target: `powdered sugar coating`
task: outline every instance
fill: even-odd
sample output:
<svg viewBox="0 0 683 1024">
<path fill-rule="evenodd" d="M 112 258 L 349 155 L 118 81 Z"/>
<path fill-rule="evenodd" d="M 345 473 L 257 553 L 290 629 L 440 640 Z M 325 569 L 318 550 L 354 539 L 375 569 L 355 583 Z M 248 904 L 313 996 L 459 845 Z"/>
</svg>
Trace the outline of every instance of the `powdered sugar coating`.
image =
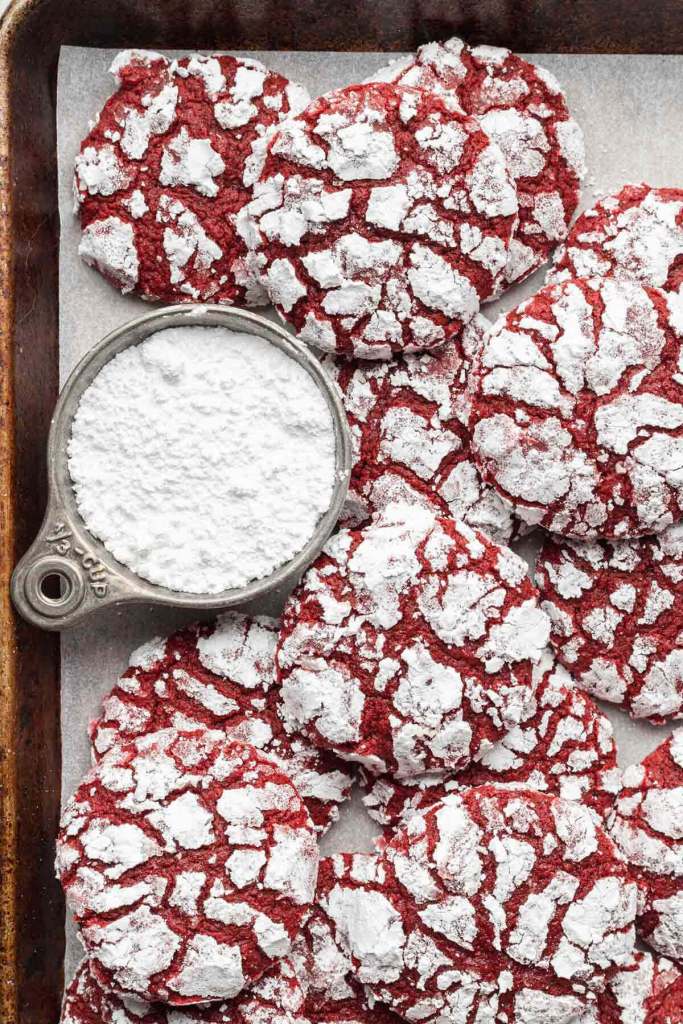
<svg viewBox="0 0 683 1024">
<path fill-rule="evenodd" d="M 519 723 L 465 770 L 455 775 L 436 773 L 401 782 L 387 776 L 366 779 L 367 793 L 363 801 L 371 817 L 384 826 L 392 828 L 443 797 L 447 793 L 487 784 L 513 786 L 524 785 L 536 790 L 580 802 L 590 809 L 595 821 L 601 823 L 611 809 L 621 784 L 621 777 L 611 723 L 585 694 L 575 689 L 573 681 L 547 650 L 533 672 L 540 680 L 522 712 Z"/>
<path fill-rule="evenodd" d="M 672 997 L 675 988 L 679 986 L 681 977 L 679 970 L 672 962 L 664 958 L 654 957 L 646 952 L 636 951 L 631 963 L 615 972 L 610 979 L 605 992 L 600 998 L 601 1022 L 614 1022 L 618 1024 L 654 1024 L 655 1020 L 662 1024 L 666 1024 L 666 1016 L 658 1016 L 659 1012 Z M 673 1018 L 667 1024 L 674 1024 Z"/>
<path fill-rule="evenodd" d="M 119 996 L 103 988 L 91 969 L 87 960 L 83 962 L 65 993 L 60 1024 L 310 1024 L 303 1014 L 304 993 L 289 959 L 282 959 L 249 990 L 232 1000 L 201 1005 L 183 1007 L 182 1011 L 161 1003 L 145 1003 L 139 1000 Z"/>
<path fill-rule="evenodd" d="M 622 792 L 616 804 L 609 826 L 610 835 L 626 858 L 639 890 L 637 927 L 639 936 L 658 952 L 679 962 L 683 961 L 683 731 L 678 730 L 638 765 L 629 766 L 624 772 Z"/>
<path fill-rule="evenodd" d="M 329 753 L 321 751 L 300 739 L 291 739 L 286 735 L 275 710 L 276 692 L 273 662 L 279 621 L 263 616 L 252 618 L 228 611 L 209 625 L 192 625 L 164 639 L 158 639 L 131 654 L 130 665 L 104 701 L 101 716 L 89 726 L 94 755 L 98 759 L 117 743 L 167 728 L 193 729 L 201 726 L 220 730 L 232 738 L 248 742 L 271 757 L 291 779 L 306 804 L 317 830 L 323 833 L 338 817 L 338 808 L 349 796 L 353 780 L 349 768 Z"/>
<path fill-rule="evenodd" d="M 573 276 L 600 277 L 611 275 L 637 280 L 646 285 L 673 291 L 683 285 L 683 189 L 657 188 L 642 184 L 626 185 L 616 193 L 605 195 L 579 217 L 572 228 L 565 243 L 556 252 L 547 280 L 555 282 Z"/>
<path fill-rule="evenodd" d="M 533 671 L 547 641 L 549 623 L 537 604 L 536 593 L 521 559 L 480 532 L 416 505 L 390 505 L 361 530 L 339 530 L 304 577 L 285 607 L 275 662 L 281 683 L 279 708 L 286 730 L 368 768 L 373 773 L 393 772 L 398 778 L 409 778 L 432 770 L 460 770 L 518 722 L 536 683 Z"/>
<path fill-rule="evenodd" d="M 570 115 L 565 95 L 553 74 L 504 49 L 487 46 L 470 47 L 457 37 L 443 43 L 433 42 L 420 47 L 413 58 L 390 65 L 373 76 L 373 80 L 392 81 L 456 99 L 466 113 L 476 117 L 489 136 L 502 150 L 517 191 L 519 204 L 519 222 L 513 238 L 504 279 L 506 285 L 521 281 L 545 262 L 558 242 L 565 237 L 580 197 L 580 183 L 586 172 L 583 139 L 580 128 Z"/>
<path fill-rule="evenodd" d="M 329 356 L 322 362 L 339 386 L 351 429 L 354 452 L 354 465 L 342 521 L 347 525 L 359 525 L 392 502 L 403 501 L 432 506 L 440 512 L 480 529 L 499 542 L 508 543 L 514 532 L 515 520 L 494 489 L 483 483 L 469 453 L 469 434 L 457 418 L 458 404 L 463 392 L 470 358 L 489 326 L 484 318 L 477 314 L 464 329 L 462 337 L 433 352 L 400 356 L 390 362 L 352 360 Z"/>
<path fill-rule="evenodd" d="M 577 278 L 546 287 L 498 320 L 481 346 L 470 377 L 469 409 L 473 455 L 485 480 L 496 487 L 518 516 L 530 525 L 540 525 L 556 533 L 579 538 L 611 537 L 626 538 L 660 532 L 681 517 L 683 504 L 683 352 L 683 302 L 679 295 L 612 278 L 589 280 Z"/>
<path fill-rule="evenodd" d="M 194 55 L 171 61 L 159 54 L 133 50 L 120 53 L 110 68 L 119 87 L 95 120 L 75 161 L 74 192 L 83 230 L 79 254 L 122 291 L 168 302 L 201 301 L 263 305 L 268 299 L 247 265 L 247 250 L 236 228 L 236 216 L 251 197 L 247 173 L 253 159 L 252 149 L 284 117 L 299 112 L 310 100 L 305 90 L 256 61 L 231 57 Z"/>
<path fill-rule="evenodd" d="M 353 964 L 357 976 L 375 997 L 409 1021 L 479 1020 L 544 1021 L 597 1021 L 597 997 L 615 968 L 630 966 L 633 954 L 636 889 L 610 841 L 583 806 L 524 789 L 510 790 L 485 785 L 460 794 L 451 794 L 400 829 L 378 857 L 375 870 L 358 875 L 348 868 L 321 902 Z"/>
<path fill-rule="evenodd" d="M 240 219 L 243 236 L 254 253 L 253 260 L 280 315 L 294 326 L 300 338 L 322 350 L 367 359 L 389 359 L 392 353 L 430 350 L 452 337 L 476 314 L 481 300 L 492 296 L 504 268 L 517 215 L 517 199 L 501 153 L 477 123 L 447 101 L 431 95 L 386 84 L 349 86 L 316 99 L 303 113 L 281 125 L 264 148 L 253 200 Z"/>
<path fill-rule="evenodd" d="M 149 1000 L 158 999 L 177 1005 L 232 998 L 259 979 L 275 960 L 287 954 L 314 894 L 318 857 L 312 821 L 290 779 L 271 761 L 251 746 L 229 740 L 214 730 L 187 732 L 168 729 L 116 746 L 90 771 L 64 809 L 57 844 L 56 868 L 89 955 L 92 970 L 103 985 L 119 993 Z"/>
<path fill-rule="evenodd" d="M 352 1022 L 356 1024 L 398 1024 L 399 1018 L 385 1007 L 375 1004 L 355 974 L 352 958 L 338 938 L 336 926 L 323 907 L 336 884 L 348 874 L 358 881 L 375 879 L 378 859 L 373 854 L 335 854 L 321 860 L 313 910 L 294 945 L 292 957 L 307 994 L 303 1011 L 310 1024 L 330 1024 L 334 1022 Z"/>
<path fill-rule="evenodd" d="M 623 706 L 635 718 L 646 718 L 656 723 L 683 717 L 683 596 L 680 589 L 683 578 L 683 525 L 676 524 L 655 537 L 626 541 L 581 542 L 547 538 L 537 560 L 536 581 L 541 591 L 543 607 L 552 620 L 551 643 L 579 685 L 597 697 Z"/>
</svg>

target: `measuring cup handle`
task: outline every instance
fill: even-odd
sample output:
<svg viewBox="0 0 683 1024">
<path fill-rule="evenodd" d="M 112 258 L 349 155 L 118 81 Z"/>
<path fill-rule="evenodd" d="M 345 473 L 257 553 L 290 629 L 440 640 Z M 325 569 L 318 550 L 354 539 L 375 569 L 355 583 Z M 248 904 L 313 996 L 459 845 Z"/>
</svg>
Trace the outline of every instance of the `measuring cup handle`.
<svg viewBox="0 0 683 1024">
<path fill-rule="evenodd" d="M 95 610 L 120 601 L 120 581 L 101 563 L 82 538 L 75 533 L 66 516 L 50 508 L 36 540 L 15 567 L 11 583 L 11 591 L 13 602 L 18 612 L 31 623 L 47 630 L 60 630 L 72 626 Z M 59 584 L 58 593 L 51 593 L 47 585 L 51 577 Z"/>
</svg>

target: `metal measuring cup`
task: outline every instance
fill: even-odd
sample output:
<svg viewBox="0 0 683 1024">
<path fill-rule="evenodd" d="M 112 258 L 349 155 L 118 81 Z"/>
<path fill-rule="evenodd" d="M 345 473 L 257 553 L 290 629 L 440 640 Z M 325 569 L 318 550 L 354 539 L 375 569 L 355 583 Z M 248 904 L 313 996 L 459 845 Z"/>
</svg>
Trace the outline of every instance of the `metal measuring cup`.
<svg viewBox="0 0 683 1024">
<path fill-rule="evenodd" d="M 19 562 L 12 576 L 11 591 L 15 607 L 26 620 L 47 630 L 60 630 L 73 626 L 98 609 L 116 605 L 143 603 L 192 609 L 199 611 L 231 608 L 268 595 L 279 588 L 294 582 L 318 555 L 337 522 L 347 494 L 352 461 L 350 432 L 339 393 L 313 354 L 291 334 L 261 316 L 230 307 L 211 305 L 187 305 L 171 306 L 139 317 L 110 333 L 83 358 L 70 375 L 57 403 L 51 424 L 48 443 L 48 503 L 43 523 L 33 544 Z M 194 326 L 220 326 L 266 339 L 299 363 L 313 379 L 327 401 L 334 427 L 336 480 L 332 500 L 309 541 L 296 556 L 269 575 L 241 587 L 209 595 L 181 593 L 146 581 L 122 564 L 88 530 L 79 514 L 68 467 L 67 446 L 70 438 L 72 421 L 82 396 L 104 365 L 122 350 L 167 327 Z M 51 577 L 60 580 L 60 592 L 51 595 L 47 582 Z"/>
</svg>

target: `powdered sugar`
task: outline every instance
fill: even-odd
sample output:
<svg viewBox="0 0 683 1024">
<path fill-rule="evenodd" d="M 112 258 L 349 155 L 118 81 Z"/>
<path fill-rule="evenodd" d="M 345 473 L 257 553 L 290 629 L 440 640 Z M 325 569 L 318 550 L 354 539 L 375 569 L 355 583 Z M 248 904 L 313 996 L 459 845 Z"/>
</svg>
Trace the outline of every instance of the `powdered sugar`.
<svg viewBox="0 0 683 1024">
<path fill-rule="evenodd" d="M 103 368 L 83 396 L 75 416 L 69 446 L 69 467 L 80 512 L 87 526 L 119 560 L 143 578 L 172 589 L 193 593 L 216 593 L 268 575 L 299 552 L 312 535 L 319 519 L 329 507 L 335 483 L 335 441 L 330 411 L 319 388 L 303 367 L 264 339 L 219 328 L 190 327 L 165 330 L 120 353 Z"/>
</svg>

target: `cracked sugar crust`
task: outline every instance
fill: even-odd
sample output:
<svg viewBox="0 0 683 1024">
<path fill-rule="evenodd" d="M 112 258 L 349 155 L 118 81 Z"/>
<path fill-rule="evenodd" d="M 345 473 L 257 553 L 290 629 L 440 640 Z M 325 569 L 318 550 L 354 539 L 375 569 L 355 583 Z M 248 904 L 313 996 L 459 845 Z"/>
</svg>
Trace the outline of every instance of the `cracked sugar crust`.
<svg viewBox="0 0 683 1024">
<path fill-rule="evenodd" d="M 554 282 L 574 276 L 593 277 L 614 276 L 636 280 L 644 285 L 675 291 L 683 285 L 683 189 L 669 188 L 654 188 L 644 183 L 627 185 L 617 192 L 604 196 L 590 209 L 582 213 L 573 226 L 564 245 L 556 251 L 547 279 Z"/>
<path fill-rule="evenodd" d="M 453 338 L 495 291 L 507 261 L 512 232 L 517 219 L 517 198 L 501 152 L 474 119 L 469 118 L 445 98 L 382 83 L 349 86 L 316 99 L 303 113 L 282 124 L 265 145 L 253 200 L 240 219 L 243 236 L 253 251 L 252 265 L 260 270 L 264 284 L 279 314 L 294 326 L 300 339 L 326 352 L 367 359 L 389 359 L 393 353 L 430 350 Z"/>
<path fill-rule="evenodd" d="M 465 770 L 457 774 L 437 773 L 401 782 L 387 775 L 375 779 L 362 771 L 367 791 L 363 801 L 371 818 L 389 829 L 406 822 L 412 815 L 441 799 L 449 792 L 459 792 L 470 787 L 493 784 L 517 787 L 521 785 L 585 804 L 598 824 L 606 818 L 620 789 L 621 773 L 617 765 L 617 752 L 611 724 L 589 697 L 574 687 L 573 681 L 547 650 L 533 672 L 541 679 L 523 710 L 520 722 Z"/>
<path fill-rule="evenodd" d="M 339 806 L 347 800 L 354 780 L 349 767 L 329 753 L 321 751 L 301 739 L 287 737 L 277 714 L 274 658 L 279 622 L 266 616 L 251 617 L 227 611 L 210 624 L 190 626 L 166 638 L 156 638 L 132 653 L 129 666 L 105 699 L 100 717 L 89 725 L 94 759 L 98 759 L 117 743 L 168 728 L 191 729 L 202 727 L 217 729 L 231 737 L 251 744 L 271 757 L 291 779 L 306 804 L 317 830 L 323 834 L 339 816 Z"/>
<path fill-rule="evenodd" d="M 682 517 L 683 501 L 683 295 L 647 288 L 628 280 L 575 278 L 543 289 L 498 320 L 482 345 L 471 372 L 467 400 L 472 430 L 472 453 L 484 480 L 495 486 L 517 515 L 530 525 L 540 525 L 552 532 L 581 539 L 634 537 L 659 532 Z"/>
<path fill-rule="evenodd" d="M 630 964 L 614 973 L 610 978 L 604 994 L 599 997 L 600 1011 L 600 1024 L 678 1024 L 679 1018 L 666 1019 L 666 1006 L 673 1001 L 675 990 L 683 994 L 680 984 L 681 975 L 677 967 L 668 959 L 653 956 L 646 952 L 636 951 Z M 683 1012 L 683 1003 L 678 1007 Z"/>
<path fill-rule="evenodd" d="M 146 1003 L 140 1000 L 122 997 L 105 989 L 92 971 L 87 960 L 82 963 L 65 993 L 59 1024 L 310 1024 L 303 1012 L 304 994 L 290 959 L 281 959 L 253 987 L 231 1000 L 201 1005 L 183 1007 L 182 1011 L 161 1003 Z"/>
<path fill-rule="evenodd" d="M 475 117 L 490 137 L 502 150 L 517 191 L 519 206 L 519 223 L 514 233 L 504 277 L 506 286 L 521 281 L 548 260 L 553 249 L 566 235 L 580 197 L 580 183 L 586 173 L 583 134 L 569 111 L 565 94 L 553 74 L 504 49 L 487 46 L 470 47 L 457 37 L 443 43 L 433 42 L 420 47 L 414 57 L 396 62 L 373 77 L 423 89 L 455 99 L 466 113 Z"/>
<path fill-rule="evenodd" d="M 233 998 L 260 978 L 276 960 L 287 955 L 315 894 L 318 854 L 313 824 L 292 782 L 277 765 L 254 748 L 208 730 L 187 732 L 170 729 L 115 746 L 88 774 L 64 809 L 57 841 L 56 869 L 99 983 L 120 994 L 178 1005 Z"/>
<path fill-rule="evenodd" d="M 377 859 L 375 855 L 344 853 L 321 859 L 314 907 L 293 947 L 292 958 L 297 973 L 306 992 L 304 1015 L 311 1024 L 335 1024 L 345 1022 L 352 1024 L 399 1024 L 400 1018 L 379 1003 L 375 1002 L 355 975 L 352 958 L 338 937 L 335 923 L 323 907 L 334 887 L 348 875 L 359 882 L 376 879 Z"/>
<path fill-rule="evenodd" d="M 169 302 L 200 301 L 264 305 L 268 298 L 247 265 L 247 249 L 236 227 L 238 213 L 251 198 L 249 171 L 254 158 L 252 150 L 282 118 L 299 112 L 309 101 L 307 91 L 252 59 L 194 55 L 171 61 L 154 52 L 130 50 L 120 53 L 110 68 L 118 86 L 93 123 L 75 161 L 74 194 L 83 232 L 78 253 L 123 293 L 134 292 L 147 299 Z"/>
<path fill-rule="evenodd" d="M 625 857 L 639 890 L 637 927 L 640 938 L 656 951 L 679 962 L 683 962 L 683 732 L 679 729 L 638 765 L 629 766 L 623 773 L 623 787 L 609 824 L 610 835 Z"/>
<path fill-rule="evenodd" d="M 540 608 L 524 562 L 509 549 L 496 544 L 481 532 L 416 505 L 391 505 L 360 530 L 340 530 L 328 543 L 286 604 L 275 663 L 280 681 L 279 708 L 286 731 L 365 766 L 374 775 L 389 772 L 406 779 L 433 770 L 460 770 L 493 745 L 504 733 L 518 724 L 537 681 L 533 671 L 548 640 L 549 622 Z"/>
<path fill-rule="evenodd" d="M 536 582 L 541 592 L 542 606 L 552 621 L 550 640 L 558 655 L 581 687 L 597 697 L 623 706 L 635 719 L 648 719 L 658 725 L 683 716 L 683 539 L 683 525 L 678 524 L 653 537 L 629 541 L 604 541 L 584 542 L 547 538 L 540 552 L 536 568 Z"/>
<path fill-rule="evenodd" d="M 476 1021 L 543 1022 L 598 1022 L 598 997 L 617 970 L 632 965 L 635 937 L 636 887 L 608 837 L 581 805 L 528 790 L 485 786 L 450 795 L 400 828 L 378 857 L 374 873 L 368 870 L 362 878 L 348 870 L 320 902 L 334 924 L 336 938 L 350 956 L 358 980 L 380 1001 L 409 1021 L 439 1022 L 450 1020 L 472 1024 Z"/>
<path fill-rule="evenodd" d="M 483 483 L 471 457 L 469 433 L 458 419 L 458 404 L 464 392 L 469 361 L 490 325 L 478 314 L 466 326 L 461 337 L 432 352 L 409 354 L 388 362 L 325 357 L 323 364 L 340 388 L 351 431 L 354 454 L 350 488 L 342 519 L 345 525 L 359 526 L 393 501 L 401 501 L 434 507 L 441 515 L 449 515 L 483 531 L 498 542 L 506 543 L 515 535 L 516 520 L 493 488 Z"/>
</svg>

